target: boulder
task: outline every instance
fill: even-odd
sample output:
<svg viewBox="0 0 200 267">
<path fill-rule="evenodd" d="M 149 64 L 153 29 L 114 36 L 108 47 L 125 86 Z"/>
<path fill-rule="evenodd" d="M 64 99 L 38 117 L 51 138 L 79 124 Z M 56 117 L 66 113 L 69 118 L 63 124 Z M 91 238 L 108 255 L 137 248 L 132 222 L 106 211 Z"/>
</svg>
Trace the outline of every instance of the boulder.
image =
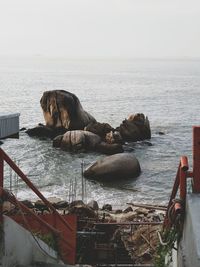
<svg viewBox="0 0 200 267">
<path fill-rule="evenodd" d="M 93 133 L 88 131 L 79 130 L 75 130 L 73 131 L 68 131 L 63 135 L 57 136 L 57 137 L 53 139 L 53 145 L 54 147 L 58 147 L 65 151 L 82 152 L 91 151 L 95 151 L 106 154 L 114 154 L 123 152 L 123 148 L 122 145 L 118 144 L 108 144 L 104 142 L 102 142 L 101 137 L 96 134 Z"/>
<path fill-rule="evenodd" d="M 107 143 L 112 144 L 116 143 L 121 144 L 125 143 L 124 142 L 121 135 L 119 131 L 109 131 L 111 132 L 107 133 L 105 139 Z"/>
<path fill-rule="evenodd" d="M 92 122 L 96 122 L 93 116 L 84 110 L 77 96 L 67 91 L 61 90 L 53 90 L 51 91 L 45 91 L 40 101 L 41 106 L 43 111 L 44 118 L 47 126 L 53 128 L 62 127 L 69 130 L 84 129 L 85 126 Z"/>
<path fill-rule="evenodd" d="M 133 114 L 128 117 L 128 119 L 125 119 L 120 125 L 117 129 L 117 131 L 119 131 L 124 141 L 134 141 L 132 142 L 140 141 L 146 139 L 150 139 L 151 137 L 150 123 L 149 122 L 148 117 L 145 117 L 144 114 L 140 113 L 136 113 L 138 114 Z"/>
<path fill-rule="evenodd" d="M 95 210 L 98 210 L 99 208 L 97 201 L 93 200 L 92 200 L 86 205 L 89 207 Z"/>
<path fill-rule="evenodd" d="M 105 157 L 104 158 L 97 161 L 89 167 L 84 171 L 84 175 L 86 178 L 99 180 L 106 181 L 112 181 L 118 179 L 125 179 L 139 176 L 140 172 L 141 172 L 140 165 L 136 157 L 131 153 L 121 153 L 117 154 Z"/>
<path fill-rule="evenodd" d="M 91 208 L 83 203 L 82 205 L 82 203 L 78 204 L 79 203 L 75 204 L 75 202 L 72 206 L 72 203 L 71 203 L 68 209 L 69 214 L 75 214 L 80 218 L 96 218 L 97 216 L 95 210 Z"/>
<path fill-rule="evenodd" d="M 97 151 L 104 154 L 109 155 L 111 155 L 124 152 L 123 146 L 120 144 L 109 144 L 105 142 L 100 142 L 98 145 L 97 143 L 96 150 Z"/>
<path fill-rule="evenodd" d="M 112 211 L 112 205 L 108 204 L 104 204 L 102 208 L 103 209 L 101 210 Z"/>
<path fill-rule="evenodd" d="M 107 123 L 92 122 L 88 124 L 84 129 L 85 130 L 93 133 L 98 135 L 102 138 L 104 139 L 107 133 L 108 133 L 114 130 L 114 128 Z"/>
<path fill-rule="evenodd" d="M 80 152 L 81 150 L 82 152 L 89 151 L 93 151 L 96 149 L 97 143 L 98 145 L 101 141 L 101 138 L 97 135 L 87 131 L 79 130 L 75 130 L 73 131 L 68 131 L 62 136 L 57 136 L 53 141 L 53 146 L 55 147 L 59 147 L 63 150 L 68 151 Z"/>
</svg>

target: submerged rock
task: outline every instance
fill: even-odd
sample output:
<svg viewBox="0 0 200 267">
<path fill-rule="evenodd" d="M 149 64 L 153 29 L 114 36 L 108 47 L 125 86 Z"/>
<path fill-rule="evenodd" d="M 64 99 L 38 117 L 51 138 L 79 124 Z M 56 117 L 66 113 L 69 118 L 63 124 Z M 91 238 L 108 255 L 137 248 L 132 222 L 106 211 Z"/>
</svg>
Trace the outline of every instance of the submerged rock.
<svg viewBox="0 0 200 267">
<path fill-rule="evenodd" d="M 61 127 L 55 128 L 49 127 L 42 124 L 39 124 L 39 125 L 33 128 L 29 129 L 25 131 L 29 136 L 38 137 L 48 138 L 52 139 L 59 135 L 64 134 L 66 131 L 66 129 Z"/>
<path fill-rule="evenodd" d="M 124 179 L 128 178 L 137 177 L 140 173 L 141 172 L 140 165 L 137 159 L 133 154 L 129 153 L 119 153 L 121 154 L 117 154 L 110 156 L 108 156 L 104 158 L 97 161 L 84 171 L 84 176 L 87 178 L 100 180 L 109 181 L 109 180 Z"/>
</svg>

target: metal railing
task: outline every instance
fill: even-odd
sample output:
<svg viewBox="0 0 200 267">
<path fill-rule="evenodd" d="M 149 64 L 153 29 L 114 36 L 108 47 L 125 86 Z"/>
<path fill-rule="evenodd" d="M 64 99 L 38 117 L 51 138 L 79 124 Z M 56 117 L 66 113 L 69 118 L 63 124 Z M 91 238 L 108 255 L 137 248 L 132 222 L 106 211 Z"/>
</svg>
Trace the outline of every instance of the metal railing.
<svg viewBox="0 0 200 267">
<path fill-rule="evenodd" d="M 192 180 L 192 192 L 195 193 L 200 193 L 200 126 L 194 126 L 193 129 L 193 171 L 189 171 L 188 157 L 184 156 L 180 157 L 180 161 L 174 183 L 169 202 L 167 208 L 167 210 L 164 222 L 164 227 L 170 227 L 172 224 L 170 217 L 174 217 L 174 218 L 179 214 L 183 213 L 185 208 L 185 203 L 187 191 L 187 178 L 191 178 Z M 179 200 L 175 201 L 177 194 L 179 189 Z"/>
<path fill-rule="evenodd" d="M 57 229 L 57 225 L 56 221 L 59 221 L 62 225 L 60 229 L 66 228 L 68 232 L 74 232 L 74 226 L 71 226 L 62 215 L 60 215 L 56 209 L 43 195 L 36 187 L 27 177 L 8 155 L 0 148 L 0 201 L 1 199 L 0 208 L 0 222 L 4 221 L 3 220 L 3 202 L 5 199 L 21 209 L 24 212 L 29 214 L 37 221 L 43 226 L 45 227 L 56 236 L 59 244 L 60 244 L 59 251 L 62 259 L 67 263 L 75 263 L 75 247 L 71 246 L 76 242 L 72 242 L 72 240 L 68 239 L 68 236 L 65 236 L 62 230 Z M 22 203 L 15 198 L 15 196 L 8 191 L 4 189 L 4 162 L 6 162 L 14 171 L 27 185 L 43 202 L 54 216 L 55 217 L 54 224 L 56 225 L 52 225 L 44 220 L 40 214 L 40 216 L 36 213 L 32 211 Z M 66 252 L 69 250 L 73 250 L 72 255 L 73 253 L 73 261 L 71 256 L 69 261 L 69 254 L 71 254 Z"/>
</svg>

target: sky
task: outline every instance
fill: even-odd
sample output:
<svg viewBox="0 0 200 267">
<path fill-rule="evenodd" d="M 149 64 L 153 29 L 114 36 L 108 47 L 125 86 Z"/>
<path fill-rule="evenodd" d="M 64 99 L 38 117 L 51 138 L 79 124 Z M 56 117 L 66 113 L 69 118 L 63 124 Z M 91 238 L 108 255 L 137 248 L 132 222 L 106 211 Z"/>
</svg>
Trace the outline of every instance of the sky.
<svg viewBox="0 0 200 267">
<path fill-rule="evenodd" d="M 200 0 L 0 0 L 0 56 L 37 56 L 54 57 L 77 58 L 196 58 L 200 57 Z"/>
</svg>

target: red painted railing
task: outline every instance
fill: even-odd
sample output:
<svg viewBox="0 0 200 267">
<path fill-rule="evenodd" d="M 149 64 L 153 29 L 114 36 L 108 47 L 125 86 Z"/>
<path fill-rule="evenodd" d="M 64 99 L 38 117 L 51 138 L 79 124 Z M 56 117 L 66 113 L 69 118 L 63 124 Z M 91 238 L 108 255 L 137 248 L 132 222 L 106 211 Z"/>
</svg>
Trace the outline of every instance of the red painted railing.
<svg viewBox="0 0 200 267">
<path fill-rule="evenodd" d="M 62 216 L 54 207 L 43 195 L 36 187 L 19 168 L 4 151 L 0 147 L 0 209 L 0 221 L 3 221 L 3 215 L 2 204 L 5 199 L 13 204 L 24 212 L 29 214 L 29 218 L 36 220 L 39 224 L 39 227 L 41 224 L 41 229 L 45 227 L 47 230 L 55 235 L 59 245 L 59 253 L 62 259 L 66 263 L 71 264 L 75 264 L 76 240 L 76 216 L 70 218 L 68 223 L 68 216 Z M 53 220 L 50 216 L 50 221 L 44 220 L 43 216 L 35 213 L 28 208 L 22 203 L 17 200 L 14 195 L 13 195 L 4 189 L 4 162 L 6 162 L 16 173 L 40 199 L 41 199 L 51 212 L 53 216 Z M 31 219 L 29 223 L 31 224 Z"/>
<path fill-rule="evenodd" d="M 200 193 L 200 126 L 198 126 L 193 127 L 193 171 L 189 171 L 188 157 L 184 156 L 181 157 L 176 176 L 173 188 L 171 194 L 167 209 L 167 210 L 164 222 L 164 227 L 170 227 L 172 223 L 169 217 L 170 217 L 170 213 L 174 215 L 172 216 L 175 216 L 180 213 L 183 212 L 186 198 L 187 190 L 187 178 L 192 178 L 192 192 L 195 193 Z M 180 196 L 179 194 L 180 201 L 174 202 L 175 199 L 177 195 L 178 190 L 179 188 Z"/>
</svg>

